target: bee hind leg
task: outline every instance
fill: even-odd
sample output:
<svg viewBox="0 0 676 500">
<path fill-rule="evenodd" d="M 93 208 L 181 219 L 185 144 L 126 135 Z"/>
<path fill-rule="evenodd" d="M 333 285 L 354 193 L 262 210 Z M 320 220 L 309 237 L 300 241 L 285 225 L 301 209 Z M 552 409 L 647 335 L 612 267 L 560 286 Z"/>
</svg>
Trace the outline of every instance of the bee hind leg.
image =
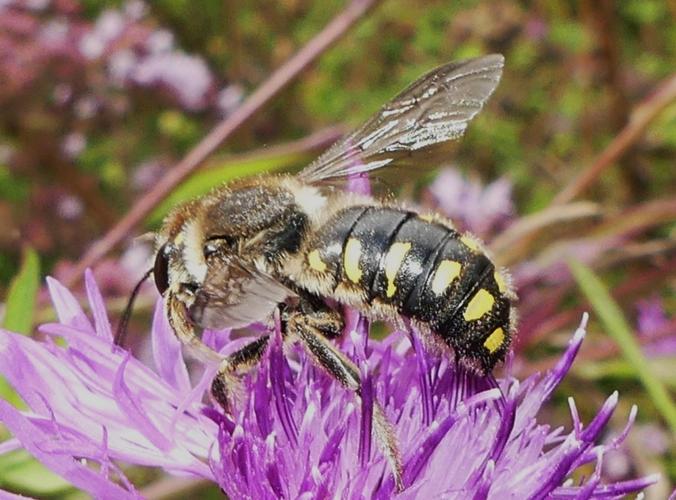
<svg viewBox="0 0 676 500">
<path fill-rule="evenodd" d="M 297 316 L 299 311 L 305 315 L 314 327 L 325 337 L 331 339 L 339 337 L 342 333 L 345 325 L 342 314 L 326 305 L 321 297 L 309 294 L 302 295 L 297 310 L 291 311 L 287 318 Z"/>
<path fill-rule="evenodd" d="M 240 383 L 238 373 L 245 372 L 256 366 L 265 352 L 269 339 L 269 334 L 258 338 L 221 360 L 218 372 L 212 381 L 210 390 L 212 398 L 228 413 L 231 408 L 231 400 L 233 393 L 237 393 Z"/>
<path fill-rule="evenodd" d="M 292 315 L 287 324 L 287 332 L 299 339 L 315 362 L 346 388 L 361 396 L 361 379 L 358 367 L 345 355 L 328 341 L 321 327 L 321 319 L 305 314 Z M 373 401 L 373 420 L 375 436 L 377 442 L 389 464 L 393 474 L 397 490 L 403 490 L 402 467 L 401 455 L 398 442 L 392 425 L 387 418 L 383 409 L 378 402 Z"/>
</svg>

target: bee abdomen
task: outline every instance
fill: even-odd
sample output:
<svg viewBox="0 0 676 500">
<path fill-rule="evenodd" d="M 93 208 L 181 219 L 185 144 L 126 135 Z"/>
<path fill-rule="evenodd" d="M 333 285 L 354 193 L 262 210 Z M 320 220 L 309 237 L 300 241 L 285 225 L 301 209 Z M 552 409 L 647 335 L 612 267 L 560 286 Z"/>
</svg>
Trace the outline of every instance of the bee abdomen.
<svg viewBox="0 0 676 500">
<path fill-rule="evenodd" d="M 392 235 L 388 247 L 384 249 L 379 268 L 371 288 L 371 295 L 386 303 L 393 304 L 399 312 L 405 315 L 418 318 L 417 307 L 410 307 L 409 298 L 418 294 L 419 290 L 424 286 L 427 277 L 433 271 L 434 257 L 442 243 L 458 236 L 456 231 L 441 225 L 423 220 L 417 216 L 410 218 L 398 228 L 397 232 Z"/>
<path fill-rule="evenodd" d="M 422 219 L 417 214 L 400 209 L 376 206 L 372 207 L 352 207 L 338 212 L 318 233 L 313 246 L 308 252 L 307 260 L 310 267 L 330 278 L 338 300 L 355 296 L 359 298 L 349 301 L 366 311 L 378 304 L 381 310 L 393 309 L 398 314 L 409 317 L 429 326 L 430 330 L 454 350 L 456 355 L 485 372 L 489 371 L 497 361 L 503 358 L 510 341 L 510 303 L 503 279 L 475 241 L 442 224 Z"/>
</svg>

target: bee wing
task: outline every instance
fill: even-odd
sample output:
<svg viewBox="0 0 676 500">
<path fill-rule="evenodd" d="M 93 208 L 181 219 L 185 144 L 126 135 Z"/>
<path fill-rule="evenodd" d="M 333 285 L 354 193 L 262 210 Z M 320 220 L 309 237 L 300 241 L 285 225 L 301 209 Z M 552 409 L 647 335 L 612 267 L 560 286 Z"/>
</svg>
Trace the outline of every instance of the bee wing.
<svg viewBox="0 0 676 500">
<path fill-rule="evenodd" d="M 191 309 L 194 318 L 201 326 L 209 328 L 242 327 L 266 319 L 276 306 L 294 293 L 274 278 L 262 271 L 240 262 L 227 261 L 220 265 L 211 267 L 202 286 L 196 295 L 195 302 Z"/>
<path fill-rule="evenodd" d="M 310 183 L 372 171 L 396 163 L 416 151 L 461 137 L 470 121 L 477 114 L 496 88 L 501 76 L 504 60 L 502 55 L 494 54 L 482 57 L 450 63 L 430 71 L 408 87 L 359 128 L 336 143 L 300 173 L 299 178 Z"/>
</svg>

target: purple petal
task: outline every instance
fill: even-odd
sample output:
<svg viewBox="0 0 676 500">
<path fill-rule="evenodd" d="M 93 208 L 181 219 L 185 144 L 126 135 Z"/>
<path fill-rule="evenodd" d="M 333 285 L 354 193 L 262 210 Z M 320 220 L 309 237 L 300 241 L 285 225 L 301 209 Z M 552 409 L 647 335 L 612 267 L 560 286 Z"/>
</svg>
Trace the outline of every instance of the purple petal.
<svg viewBox="0 0 676 500">
<path fill-rule="evenodd" d="M 167 321 L 164 311 L 164 302 L 160 298 L 156 303 L 153 319 L 152 338 L 152 347 L 154 362 L 160 376 L 170 385 L 182 393 L 190 392 L 190 381 L 186 365 L 182 355 L 181 344 L 172 330 Z"/>
<path fill-rule="evenodd" d="M 0 455 L 2 455 L 18 449 L 22 448 L 21 442 L 15 438 L 10 438 L 0 444 Z"/>
<path fill-rule="evenodd" d="M 371 184 L 369 178 L 367 174 L 355 174 L 348 177 L 347 187 L 347 191 L 358 194 L 369 196 L 371 195 Z"/>
<path fill-rule="evenodd" d="M 362 467 L 366 467 L 371 457 L 373 418 L 374 394 L 373 382 L 369 373 L 368 360 L 369 356 L 368 347 L 368 320 L 364 317 L 360 315 L 354 330 L 350 332 L 350 337 L 352 341 L 354 349 L 354 360 L 359 368 L 360 372 L 361 386 L 360 395 L 361 407 L 361 419 L 359 433 L 359 440 L 358 453 Z"/>
<path fill-rule="evenodd" d="M 271 343 L 270 350 L 270 370 L 269 379 L 274 397 L 275 407 L 286 436 L 290 443 L 297 445 L 297 439 L 298 431 L 295 422 L 292 417 L 288 399 L 286 393 L 285 374 L 286 362 L 282 347 L 280 328 L 276 328 L 275 336 Z"/>
<path fill-rule="evenodd" d="M 604 403 L 601 409 L 586 429 L 581 433 L 580 438 L 584 441 L 591 443 L 597 438 L 609 420 L 618 404 L 618 393 L 616 390 Z"/>
<path fill-rule="evenodd" d="M 85 269 L 85 285 L 88 298 L 95 324 L 95 330 L 98 336 L 112 344 L 113 337 L 110 323 L 107 315 L 104 300 L 96 283 L 91 269 Z"/>
<path fill-rule="evenodd" d="M 459 411 L 454 413 L 432 428 L 432 433 L 418 446 L 418 450 L 409 458 L 405 461 L 404 472 L 404 481 L 405 485 L 412 484 L 418 476 L 434 451 L 443 438 L 457 421 L 465 416 L 467 410 L 473 406 L 490 400 L 499 398 L 501 394 L 496 388 L 479 394 L 468 399 L 460 406 Z"/>
<path fill-rule="evenodd" d="M 660 474 L 655 474 L 632 480 L 622 481 L 611 484 L 597 485 L 593 493 L 593 498 L 616 498 L 633 493 L 639 492 L 658 482 L 660 478 Z M 578 498 L 579 492 L 579 487 L 571 487 L 568 486 L 556 488 L 551 494 L 551 499 L 574 499 Z M 668 498 L 671 500 L 676 497 L 676 491 Z"/>
<path fill-rule="evenodd" d="M 129 361 L 129 355 L 127 355 L 116 373 L 113 388 L 113 394 L 117 403 L 122 411 L 127 417 L 138 428 L 142 429 L 144 435 L 159 449 L 166 452 L 172 448 L 172 444 L 162 432 L 156 426 L 151 420 L 143 407 L 141 399 L 139 394 L 134 394 L 129 388 L 125 382 L 125 369 Z"/>
<path fill-rule="evenodd" d="M 362 375 L 361 398 L 361 421 L 359 439 L 359 456 L 362 467 L 366 467 L 371 455 L 371 446 L 373 415 L 373 386 L 371 378 L 367 375 Z"/>
<path fill-rule="evenodd" d="M 266 385 L 268 378 L 259 374 L 255 383 L 253 392 L 254 396 L 254 411 L 259 432 L 261 436 L 267 436 L 272 433 L 273 425 L 273 417 L 272 412 L 268 411 L 269 407 L 268 389 Z"/>
<path fill-rule="evenodd" d="M 86 332 L 96 333 L 79 304 L 76 298 L 64 287 L 56 280 L 48 276 L 46 279 L 51 299 L 60 322 L 61 323 Z"/>
<path fill-rule="evenodd" d="M 265 475 L 273 491 L 277 498 L 286 498 L 290 495 L 286 494 L 278 465 L 274 459 L 275 455 L 274 451 L 275 445 L 274 443 L 275 439 L 275 434 L 270 434 L 266 440 L 266 451 L 267 457 L 265 469 Z"/>
<path fill-rule="evenodd" d="M 569 344 L 564 354 L 555 367 L 547 376 L 543 384 L 543 390 L 542 399 L 547 399 L 565 376 L 568 373 L 586 335 L 586 328 L 589 317 L 588 313 L 584 313 L 580 324 Z"/>
<path fill-rule="evenodd" d="M 340 445 L 347 428 L 340 425 L 330 437 L 323 450 L 319 459 L 319 465 L 326 463 L 333 465 L 337 462 L 337 458 L 340 453 Z"/>
<path fill-rule="evenodd" d="M 636 306 L 638 314 L 637 323 L 639 335 L 649 336 L 665 327 L 669 322 L 668 318 L 665 312 L 662 300 L 658 295 L 651 298 L 639 301 Z"/>
<path fill-rule="evenodd" d="M 15 437 L 21 441 L 24 447 L 44 465 L 60 475 L 77 487 L 89 492 L 98 498 L 105 498 L 134 499 L 141 498 L 138 493 L 125 490 L 79 462 L 75 458 L 43 451 L 43 444 L 48 443 L 53 439 L 51 434 L 43 431 L 32 423 L 18 411 L 4 401 L 0 399 L 0 420 L 5 424 Z"/>
<path fill-rule="evenodd" d="M 427 426 L 430 424 L 433 418 L 434 408 L 431 391 L 431 380 L 432 372 L 429 363 L 429 358 L 424 351 L 421 341 L 422 334 L 420 332 L 411 330 L 409 336 L 415 354 L 418 370 L 418 376 L 422 400 L 421 402 L 423 410 L 423 424 Z"/>
<path fill-rule="evenodd" d="M 215 330 L 207 329 L 203 332 L 202 339 L 204 344 L 218 352 L 222 351 L 226 345 L 232 341 L 231 336 L 231 329 Z M 267 333 L 267 330 L 264 331 Z"/>
</svg>

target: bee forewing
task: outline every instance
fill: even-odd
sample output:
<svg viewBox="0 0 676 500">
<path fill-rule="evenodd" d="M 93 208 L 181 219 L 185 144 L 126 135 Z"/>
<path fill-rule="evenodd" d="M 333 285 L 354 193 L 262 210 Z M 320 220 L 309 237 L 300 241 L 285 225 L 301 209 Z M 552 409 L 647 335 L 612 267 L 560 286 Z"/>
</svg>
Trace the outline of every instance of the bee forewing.
<svg viewBox="0 0 676 500">
<path fill-rule="evenodd" d="M 421 77 L 386 105 L 374 116 L 355 131 L 339 141 L 302 171 L 298 177 L 309 183 L 372 171 L 396 163 L 398 159 L 433 145 L 456 139 L 462 136 L 468 124 L 480 110 L 496 88 L 501 76 L 504 60 L 502 55 L 495 54 L 482 57 L 448 64 L 435 69 Z"/>
<path fill-rule="evenodd" d="M 294 293 L 277 280 L 254 268 L 245 266 L 241 263 L 235 262 L 229 262 L 228 264 L 211 271 L 208 275 L 198 295 L 195 306 L 198 310 L 199 317 L 198 322 L 201 326 L 211 328 L 242 327 L 269 316 L 279 304 Z"/>
</svg>

